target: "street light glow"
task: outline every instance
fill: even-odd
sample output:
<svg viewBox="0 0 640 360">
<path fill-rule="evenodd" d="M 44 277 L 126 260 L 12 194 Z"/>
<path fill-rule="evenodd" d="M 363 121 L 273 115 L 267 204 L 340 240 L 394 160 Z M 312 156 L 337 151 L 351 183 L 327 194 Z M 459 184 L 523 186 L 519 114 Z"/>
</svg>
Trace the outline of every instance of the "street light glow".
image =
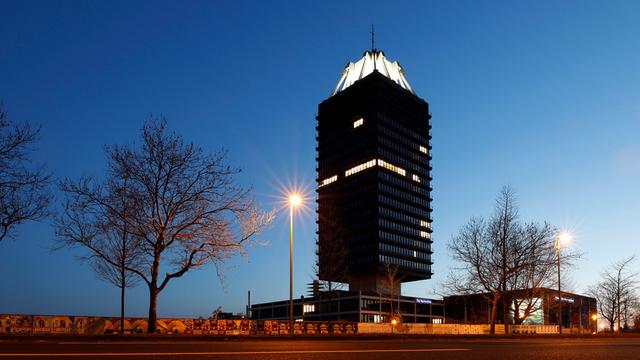
<svg viewBox="0 0 640 360">
<path fill-rule="evenodd" d="M 572 240 L 572 236 L 567 230 L 560 232 L 557 237 L 555 243 L 555 247 L 558 249 L 562 247 L 566 247 Z"/>
<path fill-rule="evenodd" d="M 301 196 L 296 193 L 294 193 L 289 196 L 289 202 L 292 207 L 296 207 L 302 204 L 302 200 Z"/>
</svg>

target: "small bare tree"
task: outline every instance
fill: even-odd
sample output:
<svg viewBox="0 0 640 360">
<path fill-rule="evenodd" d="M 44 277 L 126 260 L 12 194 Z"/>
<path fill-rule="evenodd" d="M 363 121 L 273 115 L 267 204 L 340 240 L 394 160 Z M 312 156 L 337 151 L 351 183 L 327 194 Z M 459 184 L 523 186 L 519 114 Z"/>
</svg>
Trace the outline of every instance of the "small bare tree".
<svg viewBox="0 0 640 360">
<path fill-rule="evenodd" d="M 146 283 L 149 289 L 148 333 L 156 333 L 157 305 L 158 296 L 171 280 L 182 276 L 189 271 L 214 263 L 219 277 L 223 276 L 221 267 L 228 258 L 243 253 L 247 244 L 271 222 L 274 213 L 261 211 L 250 196 L 250 191 L 235 183 L 234 176 L 239 171 L 227 164 L 225 150 L 210 155 L 191 143 L 185 143 L 182 137 L 167 130 L 165 120 L 161 118 L 147 121 L 143 128 L 140 146 L 113 146 L 107 148 L 109 169 L 118 178 L 127 179 L 127 198 L 132 199 L 128 203 L 126 221 L 127 232 L 134 238 L 140 241 L 142 260 L 131 266 L 127 265 L 126 270 L 136 274 Z M 97 256 L 106 260 L 108 256 L 100 249 L 95 247 L 90 236 L 84 236 L 82 232 L 64 231 L 67 227 L 77 229 L 82 225 L 94 225 L 91 217 L 78 224 L 61 222 L 61 234 L 75 234 L 61 237 L 67 244 L 88 248 Z M 100 203 L 102 194 L 112 194 L 96 185 L 80 183 L 76 184 L 69 183 L 63 190 L 70 196 L 77 197 L 88 203 Z"/>
<path fill-rule="evenodd" d="M 382 268 L 382 291 L 383 295 L 389 297 L 390 311 L 390 321 L 396 316 L 400 321 L 400 305 L 399 305 L 402 277 L 398 273 L 398 265 L 387 263 L 383 263 Z"/>
<path fill-rule="evenodd" d="M 630 330 L 635 325 L 634 323 L 637 316 L 640 310 L 640 303 L 636 293 L 631 291 L 621 302 L 621 307 L 622 329 L 626 330 Z"/>
<path fill-rule="evenodd" d="M 144 254 L 141 239 L 128 231 L 128 210 L 135 208 L 134 199 L 127 192 L 128 179 L 119 177 L 123 174 L 112 171 L 108 171 L 103 181 L 88 177 L 82 178 L 77 184 L 69 180 L 65 180 L 60 183 L 60 188 L 67 196 L 63 204 L 63 208 L 56 218 L 57 237 L 64 240 L 57 244 L 56 250 L 64 249 L 68 244 L 77 245 L 81 243 L 90 250 L 88 253 L 80 255 L 81 259 L 89 262 L 91 267 L 99 278 L 116 286 L 121 289 L 120 300 L 120 334 L 124 335 L 125 301 L 125 289 L 133 287 L 141 281 L 137 275 L 128 269 L 138 268 L 144 264 Z M 91 193 L 91 197 L 83 195 Z M 78 189 L 83 191 L 79 194 Z"/>
<path fill-rule="evenodd" d="M 629 268 L 635 260 L 635 255 L 615 263 L 608 269 L 603 272 L 601 281 L 589 290 L 590 294 L 596 298 L 598 305 L 600 315 L 609 322 L 610 332 L 614 331 L 616 324 L 618 333 L 622 330 L 622 321 L 627 322 L 631 315 L 631 306 L 636 298 L 636 293 L 638 282 L 637 277 L 637 273 L 631 272 Z"/>
<path fill-rule="evenodd" d="M 0 241 L 14 235 L 13 231 L 14 227 L 28 221 L 36 221 L 40 220 L 48 215 L 48 209 L 52 199 L 52 195 L 49 188 L 51 177 L 42 166 L 31 166 L 30 154 L 34 143 L 38 140 L 40 129 L 32 127 L 29 123 L 17 124 L 9 121 L 4 110 L 0 107 Z"/>
</svg>

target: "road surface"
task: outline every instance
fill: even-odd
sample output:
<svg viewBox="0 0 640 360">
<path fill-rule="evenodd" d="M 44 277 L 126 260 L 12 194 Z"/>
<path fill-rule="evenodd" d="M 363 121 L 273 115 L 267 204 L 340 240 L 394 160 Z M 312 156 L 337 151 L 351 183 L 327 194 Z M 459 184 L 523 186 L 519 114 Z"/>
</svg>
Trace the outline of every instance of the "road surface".
<svg viewBox="0 0 640 360">
<path fill-rule="evenodd" d="M 0 360 L 9 359 L 110 359 L 229 359 L 234 360 L 263 359 L 285 360 L 289 359 L 320 360 L 349 359 L 367 360 L 462 359 L 547 359 L 570 360 L 613 359 L 640 359 L 640 338 L 626 338 L 487 338 L 463 339 L 422 338 L 342 339 L 247 339 L 213 340 L 166 339 L 117 341 L 113 340 L 45 340 L 37 341 L 22 339 L 18 341 L 0 338 Z"/>
</svg>

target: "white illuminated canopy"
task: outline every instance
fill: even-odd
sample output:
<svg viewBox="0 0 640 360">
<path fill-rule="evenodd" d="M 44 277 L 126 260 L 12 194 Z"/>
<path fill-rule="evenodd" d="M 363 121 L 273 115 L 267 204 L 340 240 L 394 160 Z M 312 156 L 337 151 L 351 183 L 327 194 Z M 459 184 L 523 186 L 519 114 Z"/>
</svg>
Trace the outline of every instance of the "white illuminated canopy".
<svg viewBox="0 0 640 360">
<path fill-rule="evenodd" d="M 332 96 L 341 91 L 347 88 L 359 80 L 370 74 L 375 70 L 384 75 L 405 89 L 413 93 L 415 93 L 405 77 L 404 71 L 397 61 L 391 62 L 387 60 L 383 52 L 378 50 L 366 51 L 361 59 L 355 63 L 349 62 L 343 71 L 341 77 L 334 90 Z"/>
</svg>

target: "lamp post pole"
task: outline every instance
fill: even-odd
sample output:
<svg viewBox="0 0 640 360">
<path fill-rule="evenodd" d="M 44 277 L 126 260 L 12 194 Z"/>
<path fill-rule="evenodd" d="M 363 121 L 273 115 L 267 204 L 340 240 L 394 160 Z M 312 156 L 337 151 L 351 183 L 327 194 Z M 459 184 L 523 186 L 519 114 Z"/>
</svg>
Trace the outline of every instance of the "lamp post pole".
<svg viewBox="0 0 640 360">
<path fill-rule="evenodd" d="M 290 297 L 289 302 L 289 318 L 290 322 L 289 325 L 290 334 L 294 334 L 293 327 L 293 217 L 294 203 L 295 202 L 291 201 L 290 208 L 290 221 L 289 252 L 289 268 L 290 272 L 289 281 L 289 293 Z"/>
<path fill-rule="evenodd" d="M 559 334 L 562 335 L 562 308 L 561 285 L 560 257 L 561 255 L 560 237 L 556 238 L 556 242 L 555 246 L 557 250 L 557 270 L 558 292 L 558 318 L 559 330 Z"/>
</svg>

